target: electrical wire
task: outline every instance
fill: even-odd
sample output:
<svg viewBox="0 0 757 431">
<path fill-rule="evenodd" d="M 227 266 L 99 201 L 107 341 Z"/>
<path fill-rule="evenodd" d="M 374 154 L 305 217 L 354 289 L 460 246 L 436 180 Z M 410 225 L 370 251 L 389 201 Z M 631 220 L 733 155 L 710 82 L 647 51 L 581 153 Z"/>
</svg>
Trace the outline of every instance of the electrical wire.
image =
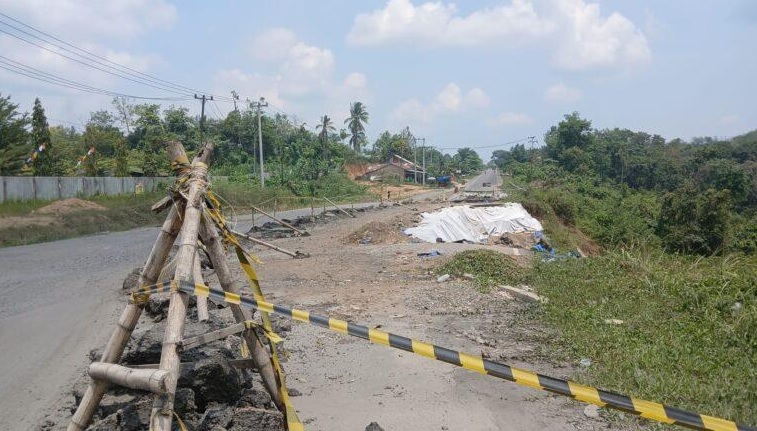
<svg viewBox="0 0 757 431">
<path fill-rule="evenodd" d="M 75 55 L 78 59 L 47 47 L 0 28 L 1 32 L 39 48 L 63 57 L 83 65 L 133 82 L 176 94 L 187 95 L 191 93 L 208 93 L 167 81 L 120 64 L 81 48 L 0 12 L 0 16 L 5 18 L 57 42 L 55 43 L 0 19 L 0 23 L 14 30 L 66 52 Z M 218 96 L 222 101 L 233 100 L 227 96 Z"/>
<path fill-rule="evenodd" d="M 150 100 L 166 100 L 179 101 L 192 99 L 188 97 L 150 97 L 134 95 L 111 91 L 84 84 L 54 75 L 13 60 L 0 55 L 0 69 L 21 75 L 47 83 L 85 92 L 104 95 L 137 99 Z"/>
</svg>

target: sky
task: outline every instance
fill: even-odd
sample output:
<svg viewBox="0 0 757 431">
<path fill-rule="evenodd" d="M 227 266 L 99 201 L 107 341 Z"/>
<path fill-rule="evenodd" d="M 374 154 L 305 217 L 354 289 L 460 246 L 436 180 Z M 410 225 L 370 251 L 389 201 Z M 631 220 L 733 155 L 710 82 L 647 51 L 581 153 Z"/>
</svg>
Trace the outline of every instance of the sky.
<svg viewBox="0 0 757 431">
<path fill-rule="evenodd" d="M 383 130 L 397 132 L 407 126 L 428 144 L 449 152 L 461 147 L 475 148 L 486 161 L 494 149 L 505 149 L 531 135 L 541 144 L 545 132 L 569 113 L 577 111 L 597 128 L 625 128 L 661 135 L 667 139 L 703 136 L 732 137 L 757 128 L 757 0 L 482 0 L 465 2 L 398 0 L 333 1 L 329 0 L 230 1 L 110 0 L 0 0 L 0 68 L 0 93 L 30 112 L 35 96 L 40 98 L 51 123 L 81 128 L 93 111 L 112 108 L 110 95 L 93 94 L 46 83 L 5 70 L 18 64 L 99 89 L 141 97 L 178 98 L 158 103 L 185 106 L 198 116 L 201 103 L 191 97 L 196 93 L 216 96 L 206 107 L 206 116 L 220 119 L 232 109 L 231 90 L 238 92 L 241 106 L 264 96 L 269 103 L 267 113 L 284 113 L 312 130 L 325 113 L 341 128 L 351 102 L 363 101 L 371 117 L 366 131 L 371 144 Z M 169 91 L 108 74 L 59 55 L 59 49 L 33 37 L 41 35 L 11 18 L 112 62 L 183 87 Z M 28 44 L 12 34 L 37 44 Z"/>
</svg>

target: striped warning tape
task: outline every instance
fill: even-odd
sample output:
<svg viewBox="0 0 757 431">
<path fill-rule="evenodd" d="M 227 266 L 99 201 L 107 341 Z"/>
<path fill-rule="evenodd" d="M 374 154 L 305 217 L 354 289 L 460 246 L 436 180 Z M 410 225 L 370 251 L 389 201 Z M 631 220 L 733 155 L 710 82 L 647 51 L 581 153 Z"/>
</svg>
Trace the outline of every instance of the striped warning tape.
<svg viewBox="0 0 757 431">
<path fill-rule="evenodd" d="M 701 430 L 726 431 L 757 431 L 757 429 L 720 418 L 686 411 L 654 402 L 642 400 L 565 380 L 551 377 L 484 359 L 479 356 L 472 355 L 345 321 L 309 313 L 308 311 L 295 309 L 229 293 L 200 284 L 182 283 L 167 281 L 155 285 L 142 287 L 135 294 L 153 294 L 177 289 L 189 294 L 203 296 L 283 316 L 348 335 L 365 339 L 377 344 L 385 345 L 458 366 L 483 374 L 493 376 L 527 386 L 571 397 L 579 401 L 620 410 L 663 423 L 674 424 Z"/>
</svg>

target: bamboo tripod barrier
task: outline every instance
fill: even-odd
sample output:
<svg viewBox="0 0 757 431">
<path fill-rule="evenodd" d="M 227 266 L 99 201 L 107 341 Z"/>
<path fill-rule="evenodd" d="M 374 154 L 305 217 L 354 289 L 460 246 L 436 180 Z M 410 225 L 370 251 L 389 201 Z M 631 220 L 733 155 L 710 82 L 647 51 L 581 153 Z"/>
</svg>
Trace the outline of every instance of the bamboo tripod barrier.
<svg viewBox="0 0 757 431">
<path fill-rule="evenodd" d="M 182 225 L 180 214 L 183 209 L 181 202 L 177 205 L 172 206 L 160 231 L 138 280 L 139 285 L 147 285 L 156 283 Z M 100 362 L 113 364 L 119 361 L 143 310 L 143 306 L 134 302 L 130 302 L 119 317 L 118 323 L 103 352 Z M 108 386 L 108 381 L 93 378 L 85 392 L 67 428 L 68 431 L 83 431 L 93 416 Z M 168 153 L 172 166 L 180 166 L 188 163 L 188 159 L 183 149 L 169 142 Z"/>
<path fill-rule="evenodd" d="M 166 327 L 164 335 L 161 353 L 160 369 L 169 372 L 165 382 L 166 390 L 165 394 L 156 394 L 152 410 L 150 428 L 160 431 L 170 431 L 172 426 L 174 401 L 179 372 L 180 362 L 178 347 L 183 338 L 184 329 L 188 305 L 188 295 L 177 292 L 173 292 L 170 297 Z M 204 195 L 208 186 L 208 165 L 199 160 L 202 156 L 198 155 L 193 162 L 189 171 L 188 188 L 184 213 L 184 219 L 180 233 L 181 237 L 176 258 L 177 264 L 173 279 L 178 281 L 193 282 L 192 274 L 197 250 L 197 243 L 204 204 Z M 206 144 L 200 152 L 212 153 L 213 144 Z"/>
<path fill-rule="evenodd" d="M 142 372 L 115 364 L 119 361 L 143 310 L 144 301 L 131 301 L 124 310 L 99 362 L 94 364 L 90 371 L 92 379 L 68 427 L 68 431 L 83 431 L 91 420 L 109 384 L 113 383 L 150 390 L 156 394 L 151 417 L 150 430 L 171 431 L 173 407 L 180 365 L 179 348 L 182 341 L 189 297 L 184 293 L 175 292 L 171 294 L 159 369 L 148 372 Z M 209 222 L 203 224 L 204 196 L 208 186 L 207 167 L 214 145 L 206 142 L 190 165 L 182 145 L 177 142 L 168 142 L 167 150 L 174 172 L 184 177 L 179 181 L 188 185 L 188 192 L 179 192 L 184 199 L 178 199 L 173 203 L 139 278 L 139 285 L 149 285 L 157 282 L 172 247 L 181 232 L 181 239 L 176 259 L 176 268 L 173 276 L 176 281 L 202 282 L 197 251 L 198 239 L 202 230 L 202 236 L 207 239 L 212 250 L 209 254 L 224 289 L 238 293 L 240 289 L 238 280 L 233 285 L 223 245 L 219 240 L 214 226 Z M 252 353 L 252 359 L 277 406 L 282 406 L 276 376 L 266 351 L 251 332 L 247 330 L 245 338 Z M 238 323 L 251 319 L 251 311 L 232 310 Z"/>
<path fill-rule="evenodd" d="M 225 257 L 225 248 L 217 231 L 209 218 L 203 217 L 200 234 L 209 256 L 214 265 L 219 283 L 224 291 L 236 294 L 241 294 L 242 282 L 233 276 Z M 252 329 L 247 329 L 242 334 L 251 354 L 251 358 L 260 375 L 267 390 L 280 411 L 285 411 L 279 388 L 279 384 L 268 353 L 255 334 Z M 251 312 L 241 307 L 237 304 L 228 304 L 236 322 L 243 322 L 251 320 Z"/>
</svg>

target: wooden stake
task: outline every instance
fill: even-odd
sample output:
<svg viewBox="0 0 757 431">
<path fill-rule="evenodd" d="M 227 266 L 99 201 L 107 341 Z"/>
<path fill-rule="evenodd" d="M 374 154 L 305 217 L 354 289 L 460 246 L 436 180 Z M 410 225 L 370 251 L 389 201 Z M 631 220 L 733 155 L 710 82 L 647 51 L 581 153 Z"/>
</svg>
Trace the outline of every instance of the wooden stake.
<svg viewBox="0 0 757 431">
<path fill-rule="evenodd" d="M 202 322 L 209 319 L 208 305 L 208 301 L 207 297 L 203 296 L 197 296 L 196 300 L 198 316 L 198 321 Z M 199 253 L 196 253 L 192 271 L 192 276 L 195 283 L 204 284 L 201 268 Z"/>
<path fill-rule="evenodd" d="M 200 234 L 203 242 L 206 247 L 211 261 L 216 271 L 219 283 L 224 291 L 236 294 L 241 294 L 242 283 L 234 278 L 227 261 L 225 249 L 213 224 L 207 217 L 203 217 Z M 242 335 L 251 353 L 251 357 L 259 371 L 265 387 L 280 410 L 285 412 L 279 389 L 277 379 L 268 353 L 255 335 L 251 330 L 246 330 Z M 235 304 L 228 304 L 237 323 L 252 320 L 252 312 Z"/>
<path fill-rule="evenodd" d="M 159 431 L 171 431 L 175 393 L 179 375 L 180 359 L 177 345 L 182 341 L 188 304 L 188 294 L 176 290 L 171 295 L 167 317 L 167 322 L 162 347 L 160 369 L 168 371 L 169 375 L 166 379 L 166 394 L 156 395 L 152 411 L 150 428 Z M 197 243 L 204 205 L 204 195 L 208 185 L 207 166 L 196 158 L 192 164 L 188 186 L 189 188 L 181 233 L 181 240 L 177 254 L 177 266 L 173 279 L 177 281 L 192 281 L 192 269 L 196 255 Z M 213 148 L 213 144 L 206 143 L 204 147 L 208 158 Z"/>
<path fill-rule="evenodd" d="M 115 364 L 99 362 L 92 362 L 89 367 L 89 374 L 93 379 L 102 380 L 132 389 L 147 391 L 158 394 L 162 394 L 166 392 L 166 379 L 169 377 L 170 373 L 164 370 L 158 369 L 134 369 Z"/>
<path fill-rule="evenodd" d="M 141 273 L 138 281 L 139 285 L 147 285 L 155 283 L 181 227 L 180 209 L 172 207 L 168 214 L 150 254 Z M 107 363 L 115 363 L 119 361 L 142 312 L 144 306 L 130 302 L 120 316 L 117 326 L 104 350 L 101 361 Z M 83 431 L 91 420 L 108 386 L 107 381 L 92 380 L 85 392 L 79 405 L 68 426 L 67 431 Z"/>
<path fill-rule="evenodd" d="M 254 206 L 251 206 L 253 210 L 257 211 L 268 217 L 272 219 L 278 223 L 289 228 L 293 230 L 299 234 L 305 236 L 309 236 L 309 233 L 301 230 L 288 223 L 273 216 Z"/>
<path fill-rule="evenodd" d="M 339 206 L 329 199 L 325 197 L 323 198 L 325 200 L 330 203 L 336 208 L 340 211 L 349 216 L 353 218 L 355 218 L 355 215 L 351 214 L 343 209 L 339 207 Z"/>
<path fill-rule="evenodd" d="M 300 252 L 299 251 L 293 252 L 277 246 L 273 244 L 267 242 L 250 236 L 233 230 L 229 230 L 234 234 L 238 236 L 242 237 L 252 242 L 269 248 L 280 252 L 288 255 L 296 259 L 309 257 L 309 254 Z"/>
</svg>

